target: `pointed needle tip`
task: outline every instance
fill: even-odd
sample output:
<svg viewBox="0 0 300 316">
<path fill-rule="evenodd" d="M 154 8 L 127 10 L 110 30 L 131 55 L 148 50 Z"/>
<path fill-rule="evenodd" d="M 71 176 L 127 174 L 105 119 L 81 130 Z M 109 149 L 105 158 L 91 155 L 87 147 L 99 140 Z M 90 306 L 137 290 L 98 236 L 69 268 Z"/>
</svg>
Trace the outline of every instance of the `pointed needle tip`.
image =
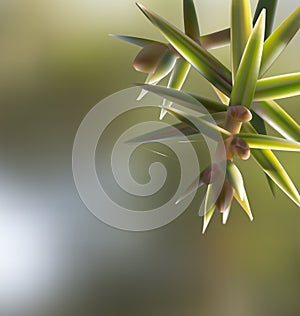
<svg viewBox="0 0 300 316">
<path fill-rule="evenodd" d="M 138 2 L 134 3 L 136 4 L 136 6 L 142 10 L 143 10 L 144 6 L 140 3 Z"/>
<path fill-rule="evenodd" d="M 165 109 L 162 108 L 160 113 L 159 120 L 162 120 L 165 116 L 167 113 L 165 110 Z"/>
</svg>

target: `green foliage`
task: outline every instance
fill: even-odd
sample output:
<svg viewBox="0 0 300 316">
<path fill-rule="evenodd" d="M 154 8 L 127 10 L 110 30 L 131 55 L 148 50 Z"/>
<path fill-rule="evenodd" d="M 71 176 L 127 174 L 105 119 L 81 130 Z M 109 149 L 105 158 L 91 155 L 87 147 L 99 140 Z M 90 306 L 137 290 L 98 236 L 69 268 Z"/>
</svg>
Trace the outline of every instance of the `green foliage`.
<svg viewBox="0 0 300 316">
<path fill-rule="evenodd" d="M 169 42 L 183 58 L 184 58 L 201 74 L 210 82 L 226 94 L 230 94 L 231 84 L 231 72 L 219 61 L 211 54 L 203 48 L 192 39 L 155 13 L 138 4 L 139 7 L 146 16 L 161 32 Z"/>
<path fill-rule="evenodd" d="M 251 220 L 253 219 L 241 172 L 234 163 L 235 159 L 247 159 L 250 154 L 265 173 L 274 194 L 274 185 L 278 186 L 296 205 L 300 206 L 300 196 L 294 184 L 272 150 L 300 152 L 300 125 L 274 100 L 300 95 L 300 73 L 294 73 L 265 78 L 263 76 L 276 60 L 298 31 L 300 26 L 300 6 L 273 32 L 272 30 L 278 0 L 259 0 L 253 19 L 251 13 L 249 0 L 232 0 L 230 28 L 205 35 L 200 34 L 199 24 L 193 0 L 183 0 L 184 22 L 184 33 L 180 30 L 139 3 L 139 8 L 166 39 L 167 43 L 128 36 L 114 36 L 143 48 L 134 62 L 135 69 L 148 73 L 146 84 L 140 85 L 143 91 L 141 96 L 148 92 L 155 93 L 163 98 L 161 118 L 167 113 L 175 116 L 180 122 L 170 127 L 151 132 L 128 141 L 134 143 L 154 142 L 167 139 L 176 141 L 180 136 L 174 132 L 174 128 L 182 132 L 183 136 L 199 137 L 200 132 L 217 141 L 216 133 L 221 134 L 226 148 L 226 174 L 224 183 L 220 183 L 218 174 L 211 165 L 194 180 L 177 202 L 178 203 L 188 195 L 203 185 L 207 186 L 206 196 L 198 214 L 204 215 L 203 233 L 216 210 L 222 213 L 223 223 L 227 222 L 233 197 L 239 203 Z M 195 68 L 213 87 L 221 102 L 217 102 L 206 97 L 181 91 L 191 66 Z M 232 70 L 228 69 L 207 50 L 223 46 L 230 44 Z M 199 117 L 171 107 L 173 103 L 201 114 L 203 107 L 211 114 L 210 118 L 203 114 Z M 265 124 L 269 125 L 279 132 L 284 138 L 267 135 Z M 157 83 L 171 72 L 167 87 L 156 86 Z"/>
<path fill-rule="evenodd" d="M 265 11 L 263 10 L 254 28 L 249 37 L 242 56 L 238 64 L 239 64 L 236 75 L 234 86 L 233 86 L 230 98 L 230 106 L 239 105 L 243 105 L 248 108 L 250 107 L 252 102 L 255 91 L 256 86 L 259 73 L 264 40 L 265 20 Z M 241 24 L 240 27 L 244 27 Z M 234 54 L 233 57 L 234 60 Z"/>
<path fill-rule="evenodd" d="M 243 1 L 239 0 L 232 0 L 231 25 L 231 42 L 232 62 L 232 66 L 233 76 L 235 77 L 236 73 L 237 73 L 242 56 L 250 35 L 252 31 L 252 23 L 251 14 L 250 1 L 248 0 Z"/>
</svg>

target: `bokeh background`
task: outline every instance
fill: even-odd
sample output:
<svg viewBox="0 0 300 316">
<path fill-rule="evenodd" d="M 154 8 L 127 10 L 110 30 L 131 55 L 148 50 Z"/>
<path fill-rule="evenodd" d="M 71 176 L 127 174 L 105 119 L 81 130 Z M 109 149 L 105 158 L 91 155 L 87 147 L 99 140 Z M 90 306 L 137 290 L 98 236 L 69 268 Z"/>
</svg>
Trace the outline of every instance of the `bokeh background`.
<svg viewBox="0 0 300 316">
<path fill-rule="evenodd" d="M 150 232 L 138 233 L 121 231 L 108 226 L 96 219 L 87 209 L 80 199 L 73 181 L 71 159 L 73 142 L 78 126 L 88 111 L 104 97 L 144 80 L 144 76 L 134 71 L 131 64 L 138 48 L 111 38 L 106 34 L 115 33 L 145 36 L 161 39 L 160 35 L 136 8 L 133 0 L 72 0 L 51 1 L 47 0 L 0 0 L 0 88 L 1 92 L 0 139 L 0 315 L 5 316 L 22 316 L 143 315 L 147 316 L 162 315 L 231 315 L 300 315 L 300 214 L 298 208 L 278 190 L 275 200 L 269 191 L 264 176 L 252 160 L 241 164 L 255 219 L 251 224 L 238 206 L 234 206 L 227 226 L 222 226 L 219 216 L 214 218 L 205 235 L 201 234 L 202 219 L 197 216 L 198 202 L 196 198 L 187 211 L 168 226 Z M 198 0 L 197 5 L 202 32 L 206 33 L 229 26 L 230 0 Z M 299 55 L 300 42 L 298 34 L 268 74 L 300 71 Z M 143 4 L 182 27 L 181 0 L 144 0 Z M 299 154 L 278 154 L 299 189 Z M 208 84 L 194 71 L 186 84 L 188 90 L 214 97 Z M 299 5 L 299 0 L 279 0 L 276 26 Z M 300 122 L 299 98 L 291 98 L 279 102 Z M 219 49 L 213 53 L 229 64 L 228 49 Z M 252 1 L 253 9 L 257 1 Z"/>
</svg>

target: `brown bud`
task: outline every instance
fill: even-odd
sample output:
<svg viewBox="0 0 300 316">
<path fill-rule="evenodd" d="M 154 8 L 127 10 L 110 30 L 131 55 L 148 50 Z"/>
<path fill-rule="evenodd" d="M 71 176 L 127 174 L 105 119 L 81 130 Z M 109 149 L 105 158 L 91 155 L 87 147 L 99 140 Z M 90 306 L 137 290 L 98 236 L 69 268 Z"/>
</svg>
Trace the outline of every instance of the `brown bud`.
<svg viewBox="0 0 300 316">
<path fill-rule="evenodd" d="M 246 122 L 251 121 L 252 117 L 252 115 L 250 111 L 245 107 L 241 105 L 238 105 L 234 106 L 230 106 L 228 109 L 228 115 L 229 115 L 235 120 L 242 123 Z"/>
<path fill-rule="evenodd" d="M 215 182 L 219 177 L 220 170 L 217 164 L 212 164 L 212 165 L 208 167 L 202 172 L 200 176 L 200 180 L 205 184 L 207 185 Z"/>
<path fill-rule="evenodd" d="M 216 206 L 218 211 L 222 213 L 231 205 L 234 193 L 234 189 L 233 188 L 227 179 L 226 178 L 222 188 L 222 189 L 218 198 L 216 202 Z"/>
<path fill-rule="evenodd" d="M 249 146 L 246 141 L 241 138 L 237 137 L 234 137 L 231 143 L 231 151 L 239 157 L 244 160 L 247 160 L 250 156 L 250 150 Z"/>
<path fill-rule="evenodd" d="M 137 71 L 147 73 L 153 73 L 156 69 L 159 63 L 159 62 L 164 55 L 170 49 L 166 45 L 158 43 L 153 43 L 145 46 L 139 53 L 136 57 L 133 63 L 133 66 Z"/>
</svg>

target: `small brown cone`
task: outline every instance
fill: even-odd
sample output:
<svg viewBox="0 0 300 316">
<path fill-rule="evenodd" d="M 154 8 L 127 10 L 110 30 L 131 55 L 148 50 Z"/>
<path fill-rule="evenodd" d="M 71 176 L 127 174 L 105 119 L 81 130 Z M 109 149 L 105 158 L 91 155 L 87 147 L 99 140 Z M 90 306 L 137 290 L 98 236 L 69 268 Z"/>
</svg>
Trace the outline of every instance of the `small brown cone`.
<svg viewBox="0 0 300 316">
<path fill-rule="evenodd" d="M 238 137 L 234 137 L 231 143 L 231 150 L 235 155 L 244 160 L 245 160 L 249 159 L 251 152 L 250 154 L 250 150 L 249 146 L 246 141 Z"/>
<path fill-rule="evenodd" d="M 137 71 L 147 73 L 153 73 L 156 69 L 160 61 L 169 49 L 166 45 L 158 43 L 152 43 L 154 44 L 149 44 L 144 47 L 138 54 L 135 59 L 133 63 L 133 66 Z"/>
<path fill-rule="evenodd" d="M 236 120 L 236 121 L 244 123 L 245 122 L 251 121 L 252 117 L 252 115 L 250 111 L 245 107 L 241 105 L 235 105 L 237 106 L 233 106 L 229 107 L 228 112 L 232 119 Z"/>
<path fill-rule="evenodd" d="M 230 206 L 232 202 L 234 193 L 234 189 L 233 188 L 227 179 L 226 179 L 224 183 L 221 191 L 216 203 L 217 210 L 221 213 L 225 212 Z"/>
</svg>

